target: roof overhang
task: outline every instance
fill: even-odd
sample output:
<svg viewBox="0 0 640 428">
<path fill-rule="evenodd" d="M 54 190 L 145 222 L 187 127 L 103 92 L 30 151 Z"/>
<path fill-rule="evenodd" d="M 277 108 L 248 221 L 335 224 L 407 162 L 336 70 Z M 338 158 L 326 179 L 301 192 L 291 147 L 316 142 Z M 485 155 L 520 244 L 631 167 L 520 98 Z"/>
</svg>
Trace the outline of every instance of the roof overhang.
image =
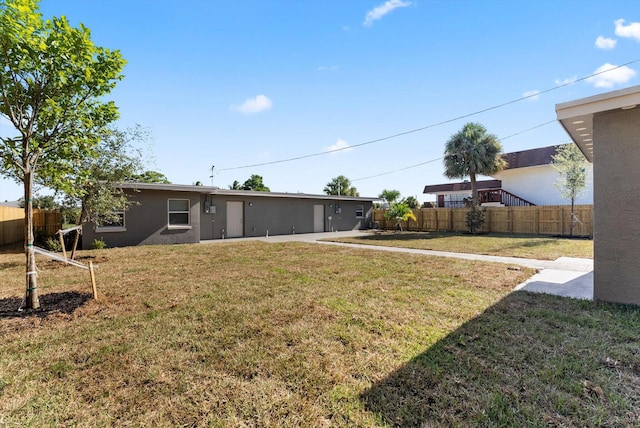
<svg viewBox="0 0 640 428">
<path fill-rule="evenodd" d="M 280 198 L 310 199 L 340 201 L 352 201 L 371 202 L 380 199 L 376 197 L 356 197 L 348 196 L 326 195 L 327 194 L 320 195 L 300 193 L 272 192 L 221 189 L 217 187 L 211 186 L 182 185 L 178 184 L 151 183 L 126 182 L 118 184 L 121 189 L 142 190 L 169 191 L 178 192 L 187 192 L 219 196 L 263 197 Z"/>
<path fill-rule="evenodd" d="M 635 86 L 623 89 L 563 103 L 557 104 L 556 109 L 557 119 L 569 135 L 575 144 L 577 144 L 589 162 L 593 162 L 593 148 L 594 144 L 593 133 L 593 118 L 595 114 L 620 109 L 624 110 L 634 108 L 640 105 L 640 86 Z"/>
<path fill-rule="evenodd" d="M 428 194 L 434 194 L 456 192 L 467 191 L 471 191 L 471 184 L 468 180 L 464 182 L 444 183 L 445 184 L 429 185 L 425 186 L 423 193 Z M 476 182 L 478 191 L 479 190 L 501 189 L 501 180 L 481 180 Z"/>
</svg>

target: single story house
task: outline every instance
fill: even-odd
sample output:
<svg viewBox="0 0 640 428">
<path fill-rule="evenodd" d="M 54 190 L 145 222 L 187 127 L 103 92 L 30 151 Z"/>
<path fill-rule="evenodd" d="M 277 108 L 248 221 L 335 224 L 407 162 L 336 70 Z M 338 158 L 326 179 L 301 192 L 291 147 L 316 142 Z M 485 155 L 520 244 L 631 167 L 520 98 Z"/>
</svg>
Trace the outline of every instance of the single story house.
<svg viewBox="0 0 640 428">
<path fill-rule="evenodd" d="M 556 186 L 559 177 L 559 173 L 552 164 L 553 158 L 559 145 L 550 146 L 508 153 L 502 155 L 507 164 L 503 170 L 493 175 L 494 180 L 481 180 L 477 182 L 480 199 L 483 205 L 496 206 L 567 205 L 569 201 L 563 198 Z M 464 200 L 471 198 L 471 184 L 466 181 L 459 183 L 451 183 L 425 186 L 423 193 L 437 195 L 437 207 L 464 207 Z M 587 183 L 586 187 L 576 200 L 576 204 L 593 204 L 593 179 L 592 181 L 590 168 L 587 172 Z"/>
<path fill-rule="evenodd" d="M 125 210 L 117 212 L 119 220 L 101 225 L 90 223 L 83 224 L 83 247 L 89 248 L 94 239 L 103 240 L 108 247 L 159 244 L 195 243 L 205 240 L 291 234 L 365 229 L 371 225 L 374 198 L 327 195 L 228 190 L 205 186 L 147 183 L 122 183 L 121 187 L 129 197 L 132 204 Z"/>
<path fill-rule="evenodd" d="M 593 163 L 594 219 L 594 299 L 613 302 L 640 305 L 640 224 L 638 220 L 640 211 L 640 126 L 640 85 L 556 105 L 557 119 L 584 154 L 588 161 Z"/>
</svg>

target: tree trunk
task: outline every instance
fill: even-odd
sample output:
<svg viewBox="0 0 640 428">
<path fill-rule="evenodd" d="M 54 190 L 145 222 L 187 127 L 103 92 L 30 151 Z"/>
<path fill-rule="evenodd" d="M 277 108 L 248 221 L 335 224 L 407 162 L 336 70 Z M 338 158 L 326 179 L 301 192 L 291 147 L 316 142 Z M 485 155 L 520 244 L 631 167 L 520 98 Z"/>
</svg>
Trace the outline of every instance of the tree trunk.
<svg viewBox="0 0 640 428">
<path fill-rule="evenodd" d="M 571 199 L 571 203 L 570 226 L 570 237 L 573 237 L 573 228 L 575 215 L 574 214 L 575 198 L 572 197 Z"/>
<path fill-rule="evenodd" d="M 470 180 L 471 184 L 472 202 L 473 207 L 477 207 L 479 204 L 477 185 L 475 173 L 471 172 L 469 175 Z"/>
<path fill-rule="evenodd" d="M 27 172 L 25 172 L 24 177 L 25 222 L 24 229 L 24 235 L 26 262 L 26 293 L 25 300 L 27 309 L 38 309 L 40 306 L 37 290 L 37 275 L 36 270 L 35 255 L 33 247 L 34 243 L 33 222 L 33 205 L 32 201 L 33 185 L 33 174 L 30 168 L 27 168 Z"/>
</svg>

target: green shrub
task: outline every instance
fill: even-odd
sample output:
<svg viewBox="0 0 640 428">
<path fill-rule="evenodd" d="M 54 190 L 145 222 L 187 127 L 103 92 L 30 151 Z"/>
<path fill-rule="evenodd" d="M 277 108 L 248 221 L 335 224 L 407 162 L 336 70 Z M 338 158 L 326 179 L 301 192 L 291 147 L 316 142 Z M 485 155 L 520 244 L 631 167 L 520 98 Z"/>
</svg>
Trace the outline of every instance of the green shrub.
<svg viewBox="0 0 640 428">
<path fill-rule="evenodd" d="M 466 215 L 466 222 L 469 230 L 472 234 L 476 234 L 480 229 L 484 223 L 485 220 L 484 215 L 482 208 L 476 206 L 472 206 L 470 211 Z"/>
<path fill-rule="evenodd" d="M 48 237 L 44 243 L 45 249 L 46 249 L 53 252 L 58 252 L 62 251 L 62 246 L 60 240 L 52 237 Z"/>
<path fill-rule="evenodd" d="M 94 239 L 91 245 L 92 249 L 104 249 L 106 248 L 106 244 L 104 240 L 102 239 Z"/>
</svg>

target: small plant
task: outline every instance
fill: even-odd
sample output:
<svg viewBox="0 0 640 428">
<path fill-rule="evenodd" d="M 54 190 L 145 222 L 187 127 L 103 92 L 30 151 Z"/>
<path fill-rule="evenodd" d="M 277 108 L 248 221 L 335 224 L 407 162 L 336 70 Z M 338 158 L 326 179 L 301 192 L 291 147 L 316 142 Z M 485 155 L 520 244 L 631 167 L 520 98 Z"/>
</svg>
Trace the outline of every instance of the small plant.
<svg viewBox="0 0 640 428">
<path fill-rule="evenodd" d="M 396 224 L 396 228 L 400 228 L 403 232 L 402 223 L 411 220 L 416 221 L 416 218 L 413 212 L 405 202 L 401 202 L 399 203 L 394 203 L 390 209 L 385 213 L 385 219 L 390 220 L 394 220 Z"/>
<path fill-rule="evenodd" d="M 104 240 L 102 239 L 94 239 L 91 245 L 92 249 L 98 249 L 98 250 L 107 248 L 106 247 L 106 244 Z"/>
<path fill-rule="evenodd" d="M 467 226 L 469 230 L 472 234 L 476 234 L 480 229 L 484 223 L 484 213 L 480 207 L 473 205 L 472 204 L 471 209 L 467 214 L 466 217 Z"/>
<path fill-rule="evenodd" d="M 48 237 L 50 238 L 47 238 L 44 244 L 46 249 L 53 252 L 58 252 L 62 251 L 62 246 L 60 240 L 52 237 Z"/>
</svg>

